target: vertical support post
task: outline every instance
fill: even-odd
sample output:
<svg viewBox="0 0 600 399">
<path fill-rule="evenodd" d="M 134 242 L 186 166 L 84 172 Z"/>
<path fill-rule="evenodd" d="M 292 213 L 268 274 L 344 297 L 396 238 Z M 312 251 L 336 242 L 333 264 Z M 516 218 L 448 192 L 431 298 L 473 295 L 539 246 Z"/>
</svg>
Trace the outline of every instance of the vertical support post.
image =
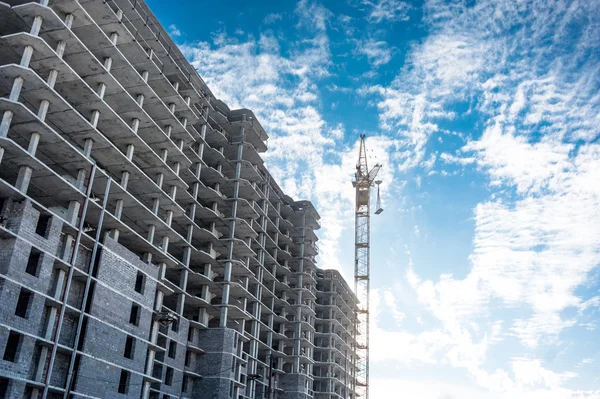
<svg viewBox="0 0 600 399">
<path fill-rule="evenodd" d="M 74 367 L 77 351 L 81 338 L 85 310 L 87 306 L 91 284 L 95 266 L 95 261 L 97 254 L 99 243 L 101 239 L 101 232 L 109 196 L 112 179 L 108 177 L 105 190 L 102 207 L 96 232 L 94 244 L 88 269 L 88 273 L 82 301 L 80 317 L 79 317 L 73 349 L 70 360 L 65 391 L 63 398 L 68 399 L 72 388 L 73 380 Z"/>
<path fill-rule="evenodd" d="M 95 163 L 92 167 L 88 183 L 85 202 L 81 210 L 81 214 L 74 247 L 70 261 L 70 265 L 66 282 L 65 282 L 60 302 L 60 311 L 52 339 L 53 343 L 52 350 L 48 364 L 44 384 L 44 388 L 42 394 L 42 399 L 47 399 L 51 380 L 52 373 L 58 347 L 58 343 L 62 326 L 62 322 L 64 318 L 71 282 L 73 277 L 74 269 L 77 259 L 79 244 L 80 244 L 88 206 L 96 170 L 97 167 Z"/>
</svg>

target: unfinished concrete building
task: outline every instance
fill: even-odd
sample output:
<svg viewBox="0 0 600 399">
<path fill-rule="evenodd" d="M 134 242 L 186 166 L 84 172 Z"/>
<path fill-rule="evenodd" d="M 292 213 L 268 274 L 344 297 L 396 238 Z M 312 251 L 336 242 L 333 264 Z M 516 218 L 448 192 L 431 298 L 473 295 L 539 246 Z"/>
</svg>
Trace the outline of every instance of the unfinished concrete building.
<svg viewBox="0 0 600 399">
<path fill-rule="evenodd" d="M 319 215 L 309 201 L 294 201 L 284 194 L 265 168 L 260 153 L 266 151 L 267 135 L 250 109 L 232 110 L 217 100 L 143 2 L 136 0 L 43 0 L 39 2 L 8 0 L 0 3 L 0 357 L 0 398 L 31 398 L 351 398 L 351 317 L 357 302 L 337 272 L 320 271 L 315 264 Z"/>
<path fill-rule="evenodd" d="M 353 375 L 351 371 L 353 366 L 352 330 L 356 308 L 356 297 L 338 271 L 334 270 L 317 270 L 317 294 L 316 309 L 314 364 L 313 372 L 315 399 L 333 399 L 354 397 L 351 393 Z"/>
</svg>

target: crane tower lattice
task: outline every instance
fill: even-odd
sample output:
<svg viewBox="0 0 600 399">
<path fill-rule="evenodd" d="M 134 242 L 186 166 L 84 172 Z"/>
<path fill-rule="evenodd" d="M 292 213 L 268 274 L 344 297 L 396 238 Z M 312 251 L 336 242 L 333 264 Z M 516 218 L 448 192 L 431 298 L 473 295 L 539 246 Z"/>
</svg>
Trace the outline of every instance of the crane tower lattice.
<svg viewBox="0 0 600 399">
<path fill-rule="evenodd" d="M 383 210 L 380 203 L 379 190 L 380 180 L 374 181 L 381 167 L 380 163 L 375 165 L 369 171 L 365 145 L 365 135 L 361 135 L 358 161 L 356 167 L 355 178 L 352 182 L 356 192 L 355 203 L 355 293 L 359 301 L 354 317 L 353 342 L 354 359 L 352 373 L 352 398 L 368 399 L 369 395 L 369 305 L 370 279 L 370 197 L 371 189 L 376 183 L 378 188 L 376 214 L 380 214 Z"/>
</svg>

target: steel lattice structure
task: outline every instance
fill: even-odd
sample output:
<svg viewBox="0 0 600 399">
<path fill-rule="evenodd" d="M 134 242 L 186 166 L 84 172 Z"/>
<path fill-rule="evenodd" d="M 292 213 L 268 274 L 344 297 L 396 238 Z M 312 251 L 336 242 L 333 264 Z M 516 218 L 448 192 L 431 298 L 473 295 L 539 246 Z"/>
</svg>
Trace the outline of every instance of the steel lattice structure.
<svg viewBox="0 0 600 399">
<path fill-rule="evenodd" d="M 363 398 L 368 399 L 369 395 L 369 318 L 370 268 L 370 193 L 381 165 L 377 164 L 369 172 L 365 144 L 365 136 L 361 134 L 360 139 L 359 157 L 356 168 L 355 178 L 353 182 L 356 191 L 355 204 L 355 293 L 360 302 L 355 312 L 353 336 L 354 362 L 352 388 L 353 398 Z M 376 212 L 381 213 L 381 207 Z"/>
</svg>

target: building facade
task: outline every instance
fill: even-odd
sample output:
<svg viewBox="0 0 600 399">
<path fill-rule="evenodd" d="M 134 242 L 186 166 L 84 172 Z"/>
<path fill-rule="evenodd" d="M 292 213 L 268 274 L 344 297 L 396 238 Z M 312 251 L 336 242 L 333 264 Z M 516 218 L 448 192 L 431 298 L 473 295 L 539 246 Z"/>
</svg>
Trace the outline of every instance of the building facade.
<svg viewBox="0 0 600 399">
<path fill-rule="evenodd" d="M 0 3 L 0 339 L 0 397 L 15 398 L 352 398 L 352 317 L 357 301 L 337 271 L 321 271 L 316 265 L 319 214 L 309 201 L 294 201 L 281 190 L 264 165 L 260 154 L 266 150 L 267 134 L 251 110 L 231 110 L 214 96 L 142 0 L 5 0 Z"/>
</svg>

